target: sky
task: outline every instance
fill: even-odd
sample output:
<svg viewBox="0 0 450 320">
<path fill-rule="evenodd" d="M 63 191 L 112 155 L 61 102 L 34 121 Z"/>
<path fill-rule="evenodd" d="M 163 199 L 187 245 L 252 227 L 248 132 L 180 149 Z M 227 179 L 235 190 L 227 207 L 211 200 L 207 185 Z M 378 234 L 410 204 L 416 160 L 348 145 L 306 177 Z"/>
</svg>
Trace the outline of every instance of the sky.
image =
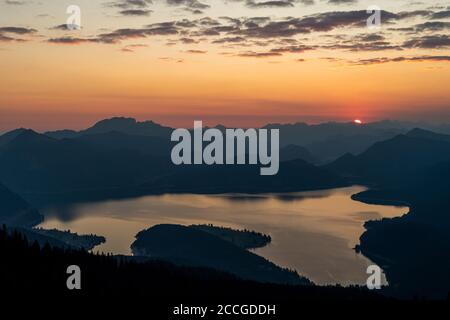
<svg viewBox="0 0 450 320">
<path fill-rule="evenodd" d="M 405 1 L 401 0 L 107 0 L 0 0 L 0 132 L 23 126 L 43 131 L 64 128 L 78 129 L 86 127 L 98 120 L 114 116 L 131 116 L 140 120 L 149 119 L 171 126 L 192 126 L 193 120 L 202 120 L 208 125 L 220 124 L 248 127 L 277 122 L 287 123 L 362 120 L 366 122 L 385 119 L 422 120 L 450 123 L 450 0 Z M 76 4 L 80 10 L 80 29 L 67 29 L 68 8 Z M 374 28 L 367 27 L 367 20 L 372 14 L 366 11 L 372 4 L 382 9 L 380 25 Z"/>
</svg>

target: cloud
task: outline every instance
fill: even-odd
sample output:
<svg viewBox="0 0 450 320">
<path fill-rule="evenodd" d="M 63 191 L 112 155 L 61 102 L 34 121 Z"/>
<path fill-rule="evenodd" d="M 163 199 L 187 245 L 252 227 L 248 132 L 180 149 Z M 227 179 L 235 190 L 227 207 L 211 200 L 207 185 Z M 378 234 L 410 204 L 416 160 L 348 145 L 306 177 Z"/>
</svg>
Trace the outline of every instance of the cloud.
<svg viewBox="0 0 450 320">
<path fill-rule="evenodd" d="M 333 49 L 351 51 L 355 52 L 362 51 L 373 51 L 396 50 L 402 50 L 402 47 L 400 45 L 389 43 L 384 35 L 376 33 L 370 33 L 368 34 L 361 34 L 354 36 L 350 37 L 343 35 L 330 36 L 333 40 L 332 44 L 323 45 L 322 48 L 329 49 Z"/>
<path fill-rule="evenodd" d="M 0 33 L 9 33 L 23 35 L 27 34 L 31 34 L 37 32 L 37 30 L 31 28 L 17 27 L 0 27 Z"/>
<path fill-rule="evenodd" d="M 202 10 L 210 8 L 210 5 L 206 4 L 203 3 L 197 0 L 166 0 L 167 4 L 173 6 L 182 6 L 189 9 L 200 10 Z"/>
<path fill-rule="evenodd" d="M 152 11 L 152 10 L 133 9 L 132 9 L 129 9 L 125 10 L 119 11 L 119 15 L 120 14 L 124 16 L 149 16 Z"/>
<path fill-rule="evenodd" d="M 426 35 L 428 36 L 417 37 L 413 39 L 406 41 L 403 45 L 404 47 L 409 48 L 416 48 L 433 49 L 437 49 L 450 47 L 450 39 L 449 35 Z"/>
<path fill-rule="evenodd" d="M 421 17 L 425 18 L 430 16 L 433 12 L 428 10 L 416 10 L 412 11 L 407 11 L 399 12 L 396 16 L 400 19 L 408 19 L 410 18 Z"/>
<path fill-rule="evenodd" d="M 36 33 L 37 31 L 36 29 L 20 27 L 0 27 L 0 42 L 23 42 L 27 40 L 20 38 L 15 37 L 18 36 L 30 35 Z"/>
<path fill-rule="evenodd" d="M 82 38 L 66 37 L 52 38 L 47 41 L 51 43 L 68 44 L 94 43 L 115 44 L 125 40 L 141 38 L 145 38 L 150 36 L 177 35 L 181 29 L 177 24 L 177 22 L 164 22 L 162 23 L 157 23 L 146 26 L 142 28 L 128 28 L 118 29 L 107 33 L 103 33 L 91 38 Z"/>
<path fill-rule="evenodd" d="M 183 63 L 184 61 L 185 60 L 181 59 L 170 57 L 162 57 L 158 58 L 159 60 L 178 63 Z"/>
<path fill-rule="evenodd" d="M 368 65 L 381 64 L 393 62 L 423 62 L 427 61 L 442 62 L 442 61 L 446 62 L 450 62 L 450 56 L 416 56 L 412 57 L 403 57 L 387 58 L 387 57 L 368 59 L 363 59 L 355 61 L 350 62 L 351 64 L 358 65 Z"/>
<path fill-rule="evenodd" d="M 4 3 L 8 5 L 12 5 L 17 6 L 25 5 L 29 3 L 28 1 L 14 0 L 5 0 Z"/>
<path fill-rule="evenodd" d="M 193 39 L 191 38 L 183 37 L 179 39 L 179 43 L 180 42 L 184 44 L 193 44 L 198 43 L 198 40 Z"/>
<path fill-rule="evenodd" d="M 187 50 L 184 52 L 192 54 L 206 54 L 207 52 L 208 51 L 198 50 Z"/>
<path fill-rule="evenodd" d="M 82 28 L 78 25 L 74 24 L 63 24 L 59 25 L 49 28 L 51 30 L 69 31 Z"/>
<path fill-rule="evenodd" d="M 143 8 L 146 8 L 153 3 L 152 2 L 151 0 L 119 0 L 121 1 L 117 1 L 105 3 L 105 5 L 109 7 L 113 7 L 123 9 Z"/>
<path fill-rule="evenodd" d="M 55 38 L 51 38 L 46 41 L 53 44 L 57 44 L 76 45 L 86 43 L 92 43 L 99 42 L 95 39 L 88 39 L 72 37 L 59 37 Z"/>
<path fill-rule="evenodd" d="M 118 0 L 120 1 L 108 2 L 104 4 L 107 7 L 122 9 L 117 13 L 122 16 L 149 16 L 152 11 L 147 8 L 153 3 L 151 0 Z"/>
<path fill-rule="evenodd" d="M 0 42 L 7 42 L 14 41 L 17 39 L 1 34 L 0 32 Z"/>
<path fill-rule="evenodd" d="M 276 52 L 261 52 L 247 51 L 249 52 L 245 52 L 237 54 L 237 56 L 241 57 L 258 58 L 264 58 L 271 57 L 280 56 L 283 54 Z"/>
<path fill-rule="evenodd" d="M 315 47 L 311 46 L 297 45 L 293 45 L 295 46 L 290 46 L 280 47 L 274 48 L 269 51 L 272 53 L 301 53 L 306 51 L 315 50 Z"/>
<path fill-rule="evenodd" d="M 328 0 L 328 3 L 331 4 L 341 5 L 344 4 L 353 4 L 359 1 L 357 0 Z"/>
<path fill-rule="evenodd" d="M 244 5 L 248 8 L 256 9 L 267 8 L 287 8 L 294 7 L 296 3 L 300 3 L 304 5 L 312 5 L 316 2 L 313 0 L 228 0 L 231 2 L 239 2 L 244 3 Z"/>
<path fill-rule="evenodd" d="M 330 31 L 337 28 L 348 27 L 361 27 L 366 26 L 366 21 L 370 15 L 363 9 L 358 11 L 338 11 L 315 14 L 300 18 L 290 17 L 278 20 L 251 21 L 243 21 L 240 26 L 235 26 L 235 30 L 228 32 L 237 35 L 243 35 L 248 37 L 261 38 L 289 37 L 301 34 L 306 34 L 314 32 L 323 32 Z M 382 11 L 382 23 L 391 23 L 403 17 L 386 11 Z"/>
<path fill-rule="evenodd" d="M 442 11 L 436 12 L 431 15 L 431 19 L 437 20 L 440 19 L 450 18 L 450 10 L 444 10 L 446 11 Z"/>
<path fill-rule="evenodd" d="M 255 58 L 260 58 L 277 57 L 281 56 L 285 53 L 302 53 L 306 51 L 315 50 L 315 47 L 309 46 L 299 45 L 295 45 L 297 46 L 292 46 L 276 47 L 269 50 L 265 52 L 259 52 L 251 51 L 243 52 L 236 55 L 240 57 Z"/>
<path fill-rule="evenodd" d="M 284 7 L 294 7 L 294 1 L 287 0 L 269 1 L 261 1 L 247 0 L 246 2 L 246 6 L 250 8 L 265 8 Z"/>
<path fill-rule="evenodd" d="M 355 52 L 362 51 L 374 51 L 397 50 L 403 50 L 402 46 L 397 45 L 393 45 L 388 42 L 385 42 L 382 41 L 378 42 L 367 43 L 343 44 L 336 44 L 327 46 L 323 46 L 323 48 L 330 49 L 335 49 L 351 51 Z"/>
<path fill-rule="evenodd" d="M 179 33 L 179 27 L 177 27 L 175 22 L 167 22 L 163 23 L 158 23 L 150 25 L 144 28 L 135 29 L 129 28 L 122 29 L 118 29 L 112 32 L 108 33 L 101 34 L 96 38 L 97 42 L 106 43 L 115 43 L 119 42 L 123 40 L 139 38 L 144 38 L 149 36 L 166 35 L 175 35 Z"/>
<path fill-rule="evenodd" d="M 65 31 L 69 29 L 67 24 L 62 24 L 49 28 L 51 30 L 58 30 Z"/>
<path fill-rule="evenodd" d="M 236 43 L 241 43 L 246 41 L 246 39 L 242 37 L 224 37 L 226 38 L 217 39 L 213 41 L 212 42 L 212 43 L 217 44 Z"/>
<path fill-rule="evenodd" d="M 423 31 L 435 31 L 450 30 L 450 22 L 432 21 L 434 22 L 428 22 L 421 24 L 416 25 L 415 27 L 416 31 L 422 32 Z"/>
<path fill-rule="evenodd" d="M 147 45 L 143 44 L 131 44 L 126 46 L 121 49 L 122 52 L 135 52 L 135 49 L 148 47 Z"/>
<path fill-rule="evenodd" d="M 64 37 L 48 39 L 50 43 L 69 44 L 94 43 L 114 44 L 133 39 L 138 39 L 156 36 L 165 36 L 166 45 L 174 45 L 181 44 L 186 45 L 207 42 L 241 50 L 244 45 L 247 51 L 237 54 L 244 57 L 269 57 L 292 53 L 296 53 L 320 48 L 355 52 L 362 51 L 373 51 L 404 50 L 410 48 L 439 49 L 448 47 L 448 35 L 430 35 L 403 40 L 389 40 L 393 34 L 401 29 L 405 31 L 424 32 L 435 32 L 449 29 L 450 22 L 440 21 L 427 21 L 420 24 L 409 26 L 402 25 L 397 28 L 386 28 L 386 33 L 364 33 L 351 36 L 341 33 L 341 35 L 327 34 L 316 34 L 335 30 L 353 28 L 357 31 L 365 29 L 367 19 L 371 14 L 363 10 L 351 10 L 349 11 L 330 11 L 298 17 L 291 16 L 280 18 L 269 16 L 243 17 L 206 17 L 195 19 L 182 19 L 150 24 L 139 28 L 123 28 L 105 32 L 89 38 L 78 38 Z M 431 17 L 433 13 L 428 10 L 414 10 L 395 13 L 382 10 L 381 19 L 383 24 L 394 24 L 415 17 Z M 131 11 L 129 15 L 140 15 L 141 9 L 145 13 L 151 2 L 139 0 L 109 2 L 109 6 L 135 9 L 122 9 Z M 210 6 L 196 0 L 163 0 L 170 6 L 193 7 L 205 8 Z M 311 34 L 314 34 L 314 45 L 306 45 L 302 42 L 312 40 Z M 251 2 L 260 4 L 279 1 L 255 1 Z M 332 40 L 328 42 L 319 43 L 326 37 Z M 300 1 L 281 0 L 296 3 Z M 244 0 L 233 0 L 235 1 L 245 3 Z M 266 48 L 260 50 L 254 47 Z M 301 35 L 302 40 L 296 38 Z M 63 28 L 57 25 L 56 29 Z"/>
</svg>

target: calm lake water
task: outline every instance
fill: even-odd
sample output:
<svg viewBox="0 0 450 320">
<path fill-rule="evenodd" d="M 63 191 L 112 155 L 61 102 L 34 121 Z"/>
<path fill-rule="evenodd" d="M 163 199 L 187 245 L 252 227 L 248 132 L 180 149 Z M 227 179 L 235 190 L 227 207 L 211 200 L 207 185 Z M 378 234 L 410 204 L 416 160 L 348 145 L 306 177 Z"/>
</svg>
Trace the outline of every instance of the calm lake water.
<svg viewBox="0 0 450 320">
<path fill-rule="evenodd" d="M 361 186 L 319 191 L 282 194 L 246 195 L 239 194 L 215 195 L 173 195 L 151 196 L 125 200 L 78 204 L 74 206 L 61 208 L 48 208 L 42 210 L 46 217 L 45 222 L 39 227 L 74 231 L 80 234 L 98 234 L 106 237 L 106 242 L 93 250 L 119 254 L 131 254 L 130 247 L 137 232 L 157 224 L 167 223 L 188 225 L 211 223 L 215 225 L 242 229 L 246 228 L 272 235 L 272 244 L 253 251 L 281 266 L 292 268 L 319 284 L 365 284 L 367 277 L 366 272 L 367 266 L 371 264 L 370 260 L 353 250 L 364 230 L 363 223 L 368 220 L 399 216 L 406 213 L 408 209 L 404 207 L 369 205 L 352 200 L 350 195 L 365 190 Z"/>
</svg>

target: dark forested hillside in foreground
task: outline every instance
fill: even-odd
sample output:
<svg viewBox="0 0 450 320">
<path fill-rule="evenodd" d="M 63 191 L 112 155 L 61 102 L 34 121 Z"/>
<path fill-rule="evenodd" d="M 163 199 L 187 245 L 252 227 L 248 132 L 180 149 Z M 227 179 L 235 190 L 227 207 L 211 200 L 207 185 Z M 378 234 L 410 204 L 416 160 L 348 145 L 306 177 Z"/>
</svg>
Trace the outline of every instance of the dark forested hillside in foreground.
<svg viewBox="0 0 450 320">
<path fill-rule="evenodd" d="M 355 199 L 371 203 L 393 203 L 401 201 L 410 205 L 411 211 L 403 217 L 392 219 L 384 219 L 380 221 L 367 222 L 365 226 L 367 230 L 361 237 L 360 249 L 362 253 L 384 268 L 391 286 L 391 293 L 401 297 L 422 296 L 438 298 L 445 298 L 450 292 L 450 176 L 450 163 L 438 165 L 439 170 L 434 166 L 427 171 L 426 178 L 417 174 L 409 186 L 373 189 L 354 196 Z"/>
<path fill-rule="evenodd" d="M 48 293 L 52 295 L 69 294 L 66 284 L 67 277 L 66 270 L 69 265 L 78 265 L 81 269 L 81 291 L 69 293 L 73 295 L 117 296 L 138 296 L 174 302 L 181 298 L 185 302 L 196 302 L 206 303 L 210 302 L 239 301 L 247 303 L 266 300 L 272 303 L 301 300 L 385 300 L 382 297 L 365 289 L 355 288 L 275 285 L 240 280 L 226 273 L 215 271 L 211 269 L 180 267 L 168 263 L 141 258 L 139 263 L 130 257 L 116 257 L 101 255 L 94 255 L 81 250 L 59 249 L 48 246 L 40 247 L 37 243 L 31 244 L 18 232 L 8 233 L 4 226 L 0 231 L 0 281 L 3 292 L 17 292 L 31 295 Z"/>
<path fill-rule="evenodd" d="M 369 203 L 382 204 L 407 204 L 411 211 L 404 217 L 367 222 L 365 226 L 367 230 L 361 237 L 361 243 L 357 249 L 384 269 L 390 284 L 389 293 L 401 297 L 423 297 L 446 298 L 450 290 L 450 136 L 419 129 L 415 129 L 408 133 L 376 144 L 365 152 L 357 156 L 346 156 L 329 165 L 329 169 L 371 185 L 372 189 L 353 196 L 354 199 Z"/>
</svg>

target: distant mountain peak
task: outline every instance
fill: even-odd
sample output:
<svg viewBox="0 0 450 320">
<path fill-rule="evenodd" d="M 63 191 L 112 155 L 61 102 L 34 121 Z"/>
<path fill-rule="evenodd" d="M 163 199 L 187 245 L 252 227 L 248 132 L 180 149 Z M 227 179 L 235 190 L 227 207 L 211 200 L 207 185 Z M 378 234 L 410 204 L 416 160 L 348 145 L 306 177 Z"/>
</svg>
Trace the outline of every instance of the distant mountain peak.
<svg viewBox="0 0 450 320">
<path fill-rule="evenodd" d="M 128 125 L 134 126 L 137 122 L 137 120 L 133 118 L 119 117 L 112 117 L 114 118 L 105 119 L 101 120 L 94 124 L 95 125 L 90 128 L 95 128 L 107 126 L 114 126 L 121 125 L 121 126 L 125 125 L 130 126 Z"/>
<path fill-rule="evenodd" d="M 149 120 L 144 121 L 140 122 L 133 118 L 123 117 L 116 117 L 112 118 L 106 119 L 97 122 L 95 125 L 87 129 L 78 132 L 78 135 L 95 134 L 99 134 L 111 132 L 118 132 L 130 135 L 149 136 L 166 136 L 170 134 L 172 130 L 171 128 L 165 127 L 153 121 Z"/>
<path fill-rule="evenodd" d="M 150 125 L 154 125 L 162 127 L 161 126 L 161 125 L 157 123 L 152 120 L 148 120 L 141 122 L 136 122 L 138 123 Z"/>
<path fill-rule="evenodd" d="M 30 130 L 31 129 L 19 128 L 5 133 L 2 135 L 0 135 L 0 146 L 6 145 L 8 143 L 14 139 L 18 136 Z"/>
<path fill-rule="evenodd" d="M 31 129 L 23 129 L 16 137 L 16 138 L 23 137 L 29 138 L 38 137 L 44 137 L 48 139 L 50 139 L 50 138 Z"/>
<path fill-rule="evenodd" d="M 431 133 L 434 134 L 434 132 L 420 128 L 413 128 L 413 129 L 406 133 L 406 135 L 413 136 L 419 134 L 427 134 Z"/>
<path fill-rule="evenodd" d="M 25 129 L 27 130 L 22 130 L 19 134 L 9 141 L 9 144 L 13 144 L 14 146 L 18 146 L 20 145 L 33 143 L 34 144 L 40 142 L 49 142 L 56 141 L 55 139 L 46 135 L 42 134 L 30 129 Z"/>
<path fill-rule="evenodd" d="M 418 138 L 436 140 L 449 142 L 450 140 L 450 135 L 440 134 L 441 133 L 436 133 L 432 131 L 419 128 L 414 128 L 405 135 L 412 138 Z"/>
</svg>

